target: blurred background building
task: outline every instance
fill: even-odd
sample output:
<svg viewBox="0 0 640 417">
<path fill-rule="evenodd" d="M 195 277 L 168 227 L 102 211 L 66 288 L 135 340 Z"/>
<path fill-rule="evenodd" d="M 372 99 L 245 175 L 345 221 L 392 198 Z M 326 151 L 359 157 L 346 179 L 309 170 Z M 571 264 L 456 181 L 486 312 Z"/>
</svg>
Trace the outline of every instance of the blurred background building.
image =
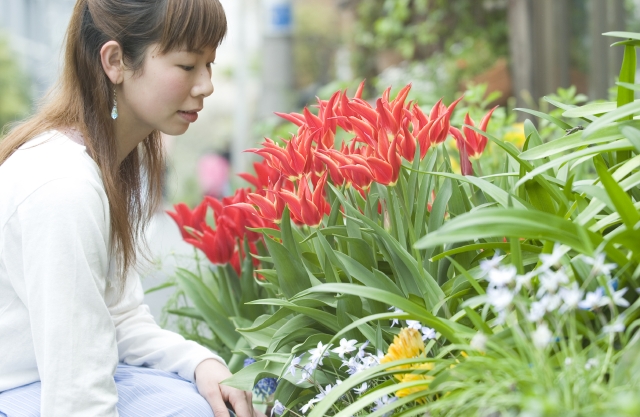
<svg viewBox="0 0 640 417">
<path fill-rule="evenodd" d="M 492 101 L 505 106 L 508 114 L 515 107 L 538 108 L 547 105 L 540 98 L 553 93 L 575 103 L 581 99 L 611 99 L 615 91 L 609 91 L 622 60 L 621 48 L 609 48 L 614 39 L 600 35 L 611 30 L 640 30 L 640 0 L 220 0 L 228 14 L 229 34 L 219 50 L 213 72 L 215 93 L 206 100 L 204 113 L 184 136 L 166 139 L 169 158 L 166 206 L 182 201 L 192 206 L 200 201 L 210 184 L 198 177 L 213 154 L 226 155 L 232 172 L 250 170 L 251 155 L 242 151 L 260 143 L 263 137 L 288 137 L 291 126 L 281 123 L 272 113 L 297 111 L 343 87 L 354 91 L 361 79 L 368 79 L 364 98 L 377 96 L 389 85 L 399 88 L 410 82 L 414 85 L 411 97 L 427 108 L 441 97 L 448 103 L 470 87 L 484 94 L 500 92 Z M 0 0 L 0 127 L 26 116 L 57 78 L 65 29 L 75 0 Z M 176 264 L 190 260 L 193 248 L 182 246 L 177 229 L 166 216 L 158 215 L 150 238 L 153 252 L 159 256 L 158 273 L 150 273 L 147 288 L 161 282 Z M 216 190 L 230 190 L 247 184 L 231 175 L 228 186 L 216 185 Z M 151 303 L 157 315 L 167 295 L 151 294 L 159 300 Z"/>
</svg>

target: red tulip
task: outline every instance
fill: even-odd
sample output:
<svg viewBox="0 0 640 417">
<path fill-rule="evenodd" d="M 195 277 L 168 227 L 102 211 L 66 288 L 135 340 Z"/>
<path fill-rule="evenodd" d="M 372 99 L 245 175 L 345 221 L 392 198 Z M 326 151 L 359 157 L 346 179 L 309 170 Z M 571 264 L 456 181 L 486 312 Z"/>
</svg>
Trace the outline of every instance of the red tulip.
<svg viewBox="0 0 640 417">
<path fill-rule="evenodd" d="M 214 230 L 205 225 L 203 232 L 198 233 L 199 237 L 198 239 L 190 238 L 185 239 L 186 242 L 191 244 L 201 250 L 213 264 L 222 265 L 227 263 L 231 260 L 235 247 L 235 240 L 229 230 L 225 227 L 221 227 L 219 226 Z"/>
<path fill-rule="evenodd" d="M 373 109 L 369 103 L 363 100 L 359 99 L 355 99 L 354 101 L 350 101 L 348 105 L 351 111 L 363 118 L 373 126 L 377 126 L 378 122 L 378 113 Z"/>
<path fill-rule="evenodd" d="M 293 184 L 284 178 L 283 178 L 260 193 L 248 193 L 246 197 L 246 202 L 241 202 L 233 204 L 233 206 L 246 212 L 248 216 L 256 216 L 266 222 L 265 226 L 280 223 L 284 209 L 285 203 L 279 195 L 279 193 L 282 189 L 293 190 Z"/>
<path fill-rule="evenodd" d="M 450 127 L 450 132 L 454 137 L 459 151 L 460 163 L 461 171 L 462 175 L 473 175 L 473 169 L 468 153 L 467 149 L 467 145 L 460 130 L 454 127 Z"/>
<path fill-rule="evenodd" d="M 414 105 L 412 118 L 413 130 L 412 134 L 420 148 L 420 160 L 424 159 L 428 150 L 431 145 L 443 143 L 449 134 L 450 118 L 456 106 L 462 98 L 462 96 L 447 107 L 439 100 L 433 107 L 428 118 L 417 105 Z"/>
<path fill-rule="evenodd" d="M 203 202 L 191 211 L 186 204 L 182 203 L 174 205 L 175 212 L 167 211 L 167 214 L 175 221 L 179 228 L 182 235 L 183 239 L 193 238 L 193 234 L 184 227 L 199 231 L 203 230 L 201 225 L 205 222 L 206 211 L 208 206 Z"/>
<path fill-rule="evenodd" d="M 397 135 L 400 123 L 394 118 L 393 114 L 389 108 L 389 104 L 384 102 L 380 97 L 376 102 L 376 108 L 378 115 L 379 127 L 387 130 L 391 135 Z"/>
<path fill-rule="evenodd" d="M 341 185 L 345 183 L 345 179 L 340 170 L 337 162 L 326 154 L 319 150 L 315 155 L 316 158 L 324 163 L 328 170 L 332 181 L 334 185 Z"/>
<path fill-rule="evenodd" d="M 431 114 L 434 115 L 430 120 L 436 120 L 430 130 L 429 134 L 431 143 L 434 144 L 439 144 L 445 141 L 449 134 L 450 118 L 457 104 L 461 101 L 463 97 L 460 97 L 448 107 L 445 107 L 440 100 L 432 110 Z"/>
<path fill-rule="evenodd" d="M 276 115 L 299 126 L 299 127 L 305 124 L 305 120 L 304 115 L 297 113 L 293 113 L 287 114 L 283 113 L 275 112 Z"/>
<path fill-rule="evenodd" d="M 310 191 L 307 177 L 303 177 L 300 182 L 299 180 L 297 194 L 286 190 L 279 192 L 280 197 L 286 202 L 290 209 L 292 218 L 298 223 L 316 227 L 321 224 L 323 216 L 327 213 L 330 208 L 324 197 L 324 189 L 327 179 L 327 173 L 326 171 L 316 184 L 313 192 Z"/>
<path fill-rule="evenodd" d="M 249 194 L 248 201 L 252 204 L 258 207 L 258 215 L 264 219 L 269 221 L 275 224 L 279 224 L 282 218 L 282 214 L 284 209 L 284 203 L 275 190 L 269 190 L 264 196 L 255 193 Z"/>
<path fill-rule="evenodd" d="M 464 138 L 470 157 L 479 157 L 485 149 L 487 142 L 487 138 L 467 127 L 463 127 Z M 492 114 L 498 106 L 496 106 L 487 113 L 482 119 L 479 126 L 479 130 L 486 132 L 489 121 Z M 473 121 L 467 112 L 464 122 L 468 126 L 475 126 Z"/>
<path fill-rule="evenodd" d="M 412 133 L 409 130 L 408 125 L 409 119 L 405 117 L 405 122 L 402 129 L 404 133 L 400 133 L 398 142 L 399 146 L 399 150 L 401 154 L 404 158 L 410 162 L 413 162 L 416 150 L 417 145 L 416 140 Z"/>
<path fill-rule="evenodd" d="M 354 187 L 360 190 L 368 189 L 373 181 L 373 174 L 370 169 L 366 163 L 362 164 L 351 164 L 340 166 L 341 171 L 347 180 L 347 183 L 354 185 Z"/>
<path fill-rule="evenodd" d="M 251 184 L 256 188 L 256 192 L 260 193 L 263 189 L 268 188 L 270 184 L 274 184 L 281 178 L 281 172 L 273 168 L 268 164 L 266 160 L 261 161 L 260 163 L 254 162 L 253 164 L 256 174 L 255 176 L 245 173 L 237 174 L 242 178 Z"/>
<path fill-rule="evenodd" d="M 390 107 L 392 112 L 393 117 L 399 125 L 401 123 L 401 119 L 405 116 L 403 115 L 405 107 L 404 104 L 407 97 L 411 88 L 411 84 L 408 85 L 401 89 L 394 100 L 390 103 Z"/>
<path fill-rule="evenodd" d="M 247 227 L 252 228 L 264 227 L 266 225 L 262 219 L 252 213 L 248 213 L 238 207 L 238 204 L 247 203 L 248 199 L 249 189 L 238 189 L 234 195 L 229 197 L 224 198 L 220 201 L 212 197 L 206 197 L 204 202 L 214 209 L 214 220 L 217 228 L 224 227 L 231 233 L 234 238 L 242 239 L 246 238 L 250 241 L 255 241 L 261 238 L 261 234 L 247 230 Z"/>
<path fill-rule="evenodd" d="M 304 173 L 308 172 L 310 166 L 313 161 L 310 157 L 311 153 L 312 141 L 309 135 L 300 136 L 294 135 L 291 139 L 285 142 L 285 149 L 279 146 L 269 138 L 265 138 L 265 142 L 262 143 L 263 148 L 257 149 L 250 149 L 246 152 L 252 152 L 263 156 L 270 166 L 286 175 L 293 181 L 299 179 Z"/>
</svg>

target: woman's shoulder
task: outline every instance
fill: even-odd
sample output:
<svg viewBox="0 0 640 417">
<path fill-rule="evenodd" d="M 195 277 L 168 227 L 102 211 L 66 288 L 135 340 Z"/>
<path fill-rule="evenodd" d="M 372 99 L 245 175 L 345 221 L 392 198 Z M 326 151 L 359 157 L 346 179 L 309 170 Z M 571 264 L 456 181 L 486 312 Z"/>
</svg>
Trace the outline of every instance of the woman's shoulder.
<svg viewBox="0 0 640 417">
<path fill-rule="evenodd" d="M 0 167 L 0 199 L 3 203 L 0 208 L 0 220 L 2 216 L 2 209 L 8 210 L 20 204 L 30 195 L 41 187 L 54 185 L 61 190 L 72 189 L 80 184 L 88 185 L 102 195 L 104 190 L 99 169 L 95 163 L 88 155 L 84 147 L 58 131 L 49 131 L 37 136 L 23 145 L 10 156 Z"/>
<path fill-rule="evenodd" d="M 99 168 L 86 152 L 86 148 L 68 135 L 56 130 L 52 130 L 43 133 L 31 139 L 18 148 L 0 167 L 0 182 L 3 176 L 10 175 L 15 179 L 38 177 L 51 178 L 57 176 L 76 175 L 80 174 L 100 176 Z"/>
</svg>

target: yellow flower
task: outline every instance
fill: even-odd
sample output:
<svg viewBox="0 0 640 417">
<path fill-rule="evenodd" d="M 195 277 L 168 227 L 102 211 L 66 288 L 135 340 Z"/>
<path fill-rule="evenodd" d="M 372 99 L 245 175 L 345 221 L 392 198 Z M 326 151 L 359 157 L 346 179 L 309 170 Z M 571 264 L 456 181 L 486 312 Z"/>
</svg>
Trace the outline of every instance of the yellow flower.
<svg viewBox="0 0 640 417">
<path fill-rule="evenodd" d="M 452 156 L 451 155 L 450 160 L 453 173 L 455 173 L 459 174 L 461 171 L 460 165 L 457 159 Z"/>
<path fill-rule="evenodd" d="M 387 363 L 393 361 L 418 357 L 424 352 L 425 346 L 420 334 L 416 329 L 410 328 L 403 328 L 398 335 L 394 337 L 394 341 L 390 346 L 386 355 L 381 359 L 381 363 Z"/>
<path fill-rule="evenodd" d="M 517 146 L 518 148 L 522 148 L 526 139 L 524 132 L 524 123 L 515 123 L 511 125 L 511 129 L 505 133 L 504 138 L 505 141 L 510 142 Z"/>
<path fill-rule="evenodd" d="M 396 396 L 400 398 L 418 392 L 428 389 L 430 382 L 435 378 L 430 375 L 407 373 L 409 374 L 404 374 L 400 382 L 426 381 L 422 384 L 408 388 L 404 388 L 396 391 Z M 415 365 L 410 368 L 416 370 L 429 370 L 433 369 L 434 365 L 433 363 L 422 363 L 424 364 Z M 419 402 L 424 402 L 424 400 L 418 399 Z"/>
<path fill-rule="evenodd" d="M 390 346 L 387 353 L 380 361 L 380 363 L 386 363 L 399 360 L 416 358 L 423 354 L 425 346 L 420 333 L 416 329 L 408 328 L 403 328 L 398 335 L 394 337 L 394 341 Z M 390 369 L 407 369 L 411 368 L 411 365 L 403 365 Z M 398 374 L 394 377 L 401 380 L 404 374 Z"/>
</svg>

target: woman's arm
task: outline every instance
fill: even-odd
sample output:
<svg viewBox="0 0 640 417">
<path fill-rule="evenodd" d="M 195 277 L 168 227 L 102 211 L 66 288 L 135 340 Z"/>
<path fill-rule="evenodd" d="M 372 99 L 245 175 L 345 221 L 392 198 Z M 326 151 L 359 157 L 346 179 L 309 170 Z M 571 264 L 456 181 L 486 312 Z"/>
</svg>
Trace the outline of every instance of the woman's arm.
<svg viewBox="0 0 640 417">
<path fill-rule="evenodd" d="M 143 304 L 143 291 L 138 274 L 132 271 L 127 278 L 127 284 L 121 298 L 115 289 L 108 289 L 107 302 L 115 325 L 119 358 L 121 362 L 136 366 L 147 366 L 178 374 L 185 379 L 194 382 L 195 378 L 195 370 L 198 364 L 207 359 L 214 359 L 225 365 L 224 360 L 204 347 L 192 341 L 185 340 L 181 335 L 161 328 L 157 325 L 147 305 Z"/>
<path fill-rule="evenodd" d="M 155 323 L 147 305 L 143 304 L 143 291 L 137 273 L 132 273 L 127 279 L 127 286 L 122 298 L 109 307 L 115 324 L 120 361 L 133 365 L 142 365 L 177 373 L 184 378 L 196 383 L 200 393 L 209 403 L 216 417 L 230 417 L 224 402 L 231 404 L 238 417 L 264 417 L 264 414 L 253 410 L 250 393 L 219 384 L 231 375 L 223 359 L 193 341 L 188 341 L 176 333 L 162 329 Z M 108 301 L 118 299 L 118 292 L 110 290 L 107 297 Z"/>
<path fill-rule="evenodd" d="M 117 392 L 113 377 L 118 360 L 114 325 L 103 299 L 106 285 L 108 232 L 108 219 L 106 197 L 97 184 L 82 178 L 57 178 L 39 187 L 21 202 L 3 230 L 4 261 L 16 292 L 28 310 L 30 327 L 39 375 L 42 382 L 41 413 L 43 417 L 74 417 L 85 416 L 116 417 Z"/>
</svg>

